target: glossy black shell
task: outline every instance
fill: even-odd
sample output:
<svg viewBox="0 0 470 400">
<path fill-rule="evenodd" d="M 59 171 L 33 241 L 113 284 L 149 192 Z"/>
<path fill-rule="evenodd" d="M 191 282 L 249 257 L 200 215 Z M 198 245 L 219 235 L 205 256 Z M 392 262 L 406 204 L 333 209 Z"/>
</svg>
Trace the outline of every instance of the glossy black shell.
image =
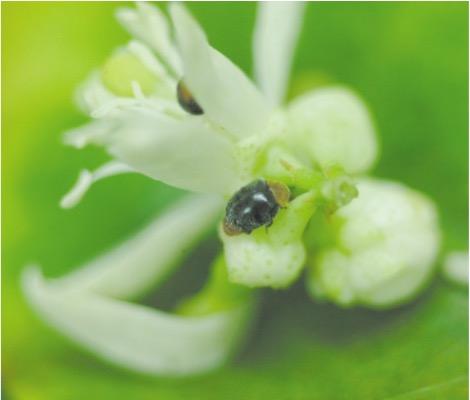
<svg viewBox="0 0 470 400">
<path fill-rule="evenodd" d="M 270 226 L 279 209 L 279 207 L 274 196 L 265 180 L 256 180 L 240 189 L 229 201 L 226 208 L 226 214 L 224 223 L 229 226 L 234 230 L 250 234 L 255 229 L 263 225 Z"/>
</svg>

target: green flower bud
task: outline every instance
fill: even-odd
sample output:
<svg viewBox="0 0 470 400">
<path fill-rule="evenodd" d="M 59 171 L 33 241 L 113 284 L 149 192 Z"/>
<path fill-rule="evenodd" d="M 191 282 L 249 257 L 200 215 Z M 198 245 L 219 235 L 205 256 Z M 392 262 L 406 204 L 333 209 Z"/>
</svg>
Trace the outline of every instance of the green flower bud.
<svg viewBox="0 0 470 400">
<path fill-rule="evenodd" d="M 311 223 L 307 237 L 314 240 L 307 284 L 309 290 L 315 297 L 329 300 L 343 306 L 350 306 L 358 304 L 371 307 L 388 307 L 404 301 L 418 292 L 432 272 L 439 246 L 439 233 L 436 210 L 431 201 L 421 194 L 400 184 L 377 180 L 365 179 L 358 184 L 359 197 L 320 223 Z M 316 239 L 314 234 L 320 230 L 324 233 Z"/>
</svg>

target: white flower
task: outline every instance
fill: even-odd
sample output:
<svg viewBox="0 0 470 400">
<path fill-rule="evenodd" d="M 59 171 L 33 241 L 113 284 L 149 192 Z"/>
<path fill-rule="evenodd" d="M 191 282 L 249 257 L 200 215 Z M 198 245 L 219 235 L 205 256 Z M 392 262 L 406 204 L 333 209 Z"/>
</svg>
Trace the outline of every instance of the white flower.
<svg viewBox="0 0 470 400">
<path fill-rule="evenodd" d="M 326 223 L 329 226 L 311 225 L 310 240 L 315 241 L 315 236 L 322 235 L 319 229 L 331 232 L 330 238 L 318 240 L 312 251 L 310 273 L 308 279 L 308 287 L 315 296 L 330 300 L 344 306 L 359 304 L 374 307 L 388 307 L 401 302 L 416 294 L 432 273 L 439 247 L 439 231 L 437 223 L 437 213 L 431 201 L 421 194 L 400 184 L 380 180 L 364 179 L 358 183 L 359 197 L 332 215 Z"/>
<path fill-rule="evenodd" d="M 181 4 L 169 5 L 175 41 L 166 17 L 159 9 L 140 2 L 135 9 L 122 8 L 116 15 L 134 38 L 128 45 L 117 50 L 99 72 L 95 71 L 78 91 L 77 102 L 93 121 L 66 134 L 65 142 L 78 148 L 91 144 L 104 147 L 113 159 L 92 172 L 83 169 L 75 186 L 60 202 L 67 209 L 77 204 L 92 184 L 104 178 L 121 173 L 139 173 L 173 186 L 207 195 L 183 202 L 128 242 L 72 274 L 56 280 L 47 281 L 36 268 L 24 274 L 24 290 L 32 306 L 47 321 L 68 336 L 105 359 L 128 368 L 152 374 L 178 375 L 201 372 L 222 364 L 244 333 L 254 303 L 251 291 L 243 286 L 283 288 L 291 284 L 299 275 L 309 255 L 310 230 L 304 233 L 316 209 L 331 216 L 331 221 L 346 221 L 340 230 L 343 249 L 328 248 L 315 255 L 310 287 L 315 294 L 343 304 L 362 303 L 381 305 L 410 294 L 428 275 L 437 245 L 437 230 L 432 206 L 420 196 L 399 186 L 361 182 L 359 199 L 349 204 L 358 194 L 354 179 L 369 169 L 377 156 L 375 133 L 364 103 L 348 89 L 337 87 L 315 90 L 285 106 L 283 102 L 304 4 L 300 2 L 264 2 L 259 5 L 254 41 L 254 62 L 257 87 L 236 65 L 210 46 L 203 31 Z M 197 294 L 183 303 L 173 314 L 126 302 L 162 279 L 185 252 L 220 215 L 222 203 L 247 184 L 259 178 L 289 186 L 294 197 L 277 211 L 271 227 L 261 226 L 249 234 L 230 236 L 219 229 L 225 250 L 214 263 L 208 284 Z"/>
<path fill-rule="evenodd" d="M 374 133 L 365 105 L 350 91 L 339 87 L 314 91 L 285 108 L 281 107 L 288 80 L 290 64 L 300 26 L 304 3 L 260 3 L 254 40 L 255 75 L 261 91 L 228 59 L 210 46 L 204 33 L 182 5 L 174 4 L 169 7 L 177 40 L 173 43 L 165 17 L 158 9 L 145 4 L 139 4 L 137 10 L 123 9 L 117 14 L 120 21 L 140 42 L 135 41 L 108 61 L 101 79 L 95 75 L 81 92 L 80 103 L 95 119 L 93 123 L 68 133 L 66 142 L 80 148 L 89 143 L 104 146 L 115 159 L 112 169 L 108 165 L 92 173 L 83 171 L 75 187 L 61 202 L 64 207 L 74 206 L 92 183 L 106 176 L 123 172 L 139 172 L 173 186 L 193 191 L 220 194 L 227 198 L 256 178 L 270 178 L 282 181 L 305 192 L 312 190 L 323 192 L 322 185 L 330 186 L 328 170 L 341 168 L 342 175 L 366 171 L 375 158 L 377 150 Z M 278 230 L 273 226 L 268 235 L 256 234 L 241 239 L 220 235 L 227 250 L 227 262 L 231 277 L 252 286 L 284 287 L 295 278 L 303 265 L 304 255 L 303 244 L 297 239 L 292 242 L 291 251 L 279 259 L 270 243 Z M 265 280 L 256 270 L 263 268 L 265 258 L 247 257 L 251 253 L 256 254 L 260 246 L 273 250 L 269 257 L 277 260 L 276 268 L 286 273 L 277 275 L 279 280 Z M 203 115 L 190 115 L 179 106 L 177 96 L 177 83 L 182 80 L 203 112 Z M 311 213 L 298 223 L 305 227 Z M 355 195 L 343 195 L 345 205 Z M 116 94 L 132 94 L 125 98 Z M 267 238 L 263 246 L 260 237 Z M 246 272 L 249 279 L 240 278 Z M 136 73 L 133 80 L 129 70 Z"/>
<path fill-rule="evenodd" d="M 270 108 L 252 82 L 232 63 L 209 45 L 201 29 L 181 5 L 174 4 L 171 8 L 178 46 L 165 34 L 161 36 L 159 41 L 150 41 L 159 32 L 150 33 L 158 29 L 154 24 L 164 24 L 164 33 L 168 29 L 164 15 L 156 8 L 140 3 L 137 10 L 121 10 L 117 15 L 128 29 L 152 47 L 153 52 L 142 42 L 133 42 L 128 46 L 144 65 L 154 65 L 154 74 L 161 84 L 170 87 L 171 96 L 167 98 L 155 93 L 144 95 L 138 76 L 128 84 L 134 88 L 134 96 L 125 98 L 116 96 L 100 79 L 95 79 L 81 91 L 81 102 L 96 120 L 90 124 L 69 133 L 66 137 L 66 142 L 79 147 L 92 143 L 104 146 L 115 159 L 142 173 L 171 185 L 192 191 L 216 193 L 227 195 L 238 189 L 243 182 L 251 179 L 240 160 L 236 160 L 239 140 L 263 130 L 268 123 Z M 203 116 L 190 115 L 179 106 L 177 100 L 177 83 L 182 78 L 205 112 Z M 152 29 L 144 30 L 151 23 Z"/>
<path fill-rule="evenodd" d="M 274 112 L 271 105 L 245 75 L 225 57 L 210 47 L 203 32 L 181 5 L 173 5 L 171 10 L 178 46 L 173 41 L 166 18 L 157 8 L 139 3 L 136 10 L 123 9 L 118 12 L 118 18 L 136 38 L 114 54 L 101 70 L 94 72 L 80 89 L 77 96 L 78 105 L 93 118 L 92 123 L 67 133 L 66 142 L 80 149 L 91 143 L 105 147 L 113 159 L 95 171 L 83 170 L 76 185 L 62 200 L 62 207 L 73 207 L 92 184 L 108 176 L 131 172 L 137 172 L 187 190 L 229 195 L 253 177 L 252 170 L 253 159 L 264 139 L 250 143 L 250 138 L 267 131 Z M 253 308 L 253 298 L 250 291 L 227 281 L 224 258 L 216 260 L 208 285 L 194 297 L 185 301 L 175 313 L 164 312 L 127 302 L 161 281 L 220 214 L 221 200 L 210 196 L 189 199 L 158 219 L 142 232 L 103 256 L 63 278 L 48 280 L 43 277 L 37 267 L 28 269 L 23 276 L 23 288 L 32 307 L 46 320 L 60 331 L 99 356 L 113 363 L 142 372 L 163 375 L 177 375 L 201 372 L 220 365 L 230 355 L 244 333 Z M 204 116 L 194 116 L 184 111 L 177 101 L 177 83 L 182 78 L 204 110 Z M 295 18 L 286 24 L 297 24 L 301 7 L 294 5 Z M 289 10 L 290 6 L 282 5 L 283 10 Z"/>
</svg>

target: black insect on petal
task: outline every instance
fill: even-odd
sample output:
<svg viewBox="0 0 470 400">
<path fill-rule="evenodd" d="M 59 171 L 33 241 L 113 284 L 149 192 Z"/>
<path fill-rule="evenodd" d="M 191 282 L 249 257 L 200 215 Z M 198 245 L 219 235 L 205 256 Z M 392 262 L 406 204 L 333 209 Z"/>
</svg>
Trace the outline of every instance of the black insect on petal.
<svg viewBox="0 0 470 400">
<path fill-rule="evenodd" d="M 274 218 L 281 207 L 286 207 L 289 196 L 289 191 L 287 187 L 281 183 L 267 182 L 265 180 L 259 179 L 243 187 L 237 192 L 233 196 L 229 201 L 226 208 L 226 213 L 223 224 L 223 229 L 226 234 L 231 236 L 243 233 L 249 234 L 255 229 L 261 226 L 270 226 L 273 222 Z"/>
<path fill-rule="evenodd" d="M 201 115 L 205 112 L 196 101 L 187 87 L 181 79 L 177 86 L 177 96 L 178 102 L 183 109 L 187 112 L 194 115 Z"/>
</svg>

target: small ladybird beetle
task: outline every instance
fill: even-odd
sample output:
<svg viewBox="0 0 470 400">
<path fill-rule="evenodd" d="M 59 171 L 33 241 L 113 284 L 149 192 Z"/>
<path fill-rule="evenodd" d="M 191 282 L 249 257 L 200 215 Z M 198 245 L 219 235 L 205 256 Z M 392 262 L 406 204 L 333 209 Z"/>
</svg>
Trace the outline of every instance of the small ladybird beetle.
<svg viewBox="0 0 470 400">
<path fill-rule="evenodd" d="M 265 180 L 259 179 L 243 187 L 232 196 L 227 205 L 223 226 L 224 232 L 228 235 L 232 236 L 244 233 L 250 234 L 253 230 L 263 225 L 269 227 L 280 208 L 287 206 L 290 193 L 288 188 L 284 184 L 275 182 L 266 182 Z"/>
</svg>

